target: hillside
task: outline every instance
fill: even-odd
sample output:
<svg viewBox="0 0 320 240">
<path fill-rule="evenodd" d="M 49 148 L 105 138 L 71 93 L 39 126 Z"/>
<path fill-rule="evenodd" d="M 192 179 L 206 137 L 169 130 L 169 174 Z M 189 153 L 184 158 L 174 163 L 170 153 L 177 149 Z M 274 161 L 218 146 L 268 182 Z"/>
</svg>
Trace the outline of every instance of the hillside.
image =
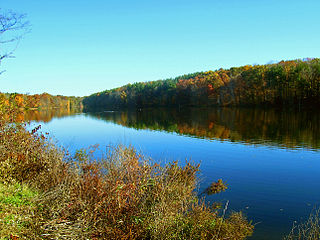
<svg viewBox="0 0 320 240">
<path fill-rule="evenodd" d="M 320 58 L 310 59 L 283 61 L 274 64 L 258 65 L 253 66 L 249 65 L 227 69 L 220 69 L 213 71 L 199 72 L 170 79 L 129 84 L 121 87 L 93 94 L 83 99 L 84 110 L 106 110 L 124 108 L 165 107 L 198 106 L 240 106 L 247 105 L 290 106 L 299 107 L 320 105 Z"/>
</svg>

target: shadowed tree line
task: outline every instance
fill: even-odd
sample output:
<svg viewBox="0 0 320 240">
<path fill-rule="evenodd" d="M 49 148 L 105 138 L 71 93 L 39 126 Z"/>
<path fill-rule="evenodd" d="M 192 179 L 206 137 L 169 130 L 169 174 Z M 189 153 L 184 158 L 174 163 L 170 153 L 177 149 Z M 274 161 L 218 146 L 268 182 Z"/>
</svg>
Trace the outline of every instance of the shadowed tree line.
<svg viewBox="0 0 320 240">
<path fill-rule="evenodd" d="M 84 98 L 83 102 L 85 110 L 107 109 L 155 107 L 208 106 L 250 106 L 254 105 L 275 106 L 294 106 L 298 108 L 303 106 L 320 105 L 320 59 L 304 59 L 302 60 L 282 61 L 275 64 L 235 67 L 228 69 L 220 69 L 215 71 L 199 72 L 192 74 L 185 75 L 172 79 L 135 83 L 93 94 Z"/>
</svg>

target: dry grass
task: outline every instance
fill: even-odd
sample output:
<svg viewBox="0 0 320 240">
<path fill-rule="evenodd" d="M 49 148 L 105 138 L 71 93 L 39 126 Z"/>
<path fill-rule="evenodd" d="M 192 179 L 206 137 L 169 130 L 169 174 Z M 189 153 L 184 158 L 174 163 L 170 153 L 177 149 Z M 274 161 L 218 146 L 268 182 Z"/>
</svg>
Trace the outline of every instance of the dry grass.
<svg viewBox="0 0 320 240">
<path fill-rule="evenodd" d="M 289 235 L 284 238 L 286 240 L 319 240 L 320 238 L 320 210 L 318 209 L 319 210 L 314 210 L 310 215 L 307 221 L 298 225 L 294 224 L 291 231 Z"/>
<path fill-rule="evenodd" d="M 70 156 L 50 143 L 46 136 L 38 133 L 38 128 L 28 133 L 23 123 L 17 123 L 14 118 L 14 110 L 9 116 L 0 112 L 0 183 L 10 186 L 17 183 L 25 185 L 39 193 L 32 198 L 32 218 L 31 227 L 24 230 L 6 228 L 6 234 L 13 234 L 23 239 L 33 235 L 33 239 L 217 239 L 241 240 L 252 233 L 253 227 L 241 213 L 233 213 L 229 217 L 221 216 L 218 210 L 208 207 L 203 200 L 198 199 L 197 190 L 199 166 L 188 162 L 183 166 L 175 162 L 161 166 L 139 153 L 133 147 L 118 146 L 110 147 L 109 151 L 103 159 L 96 160 L 93 156 L 94 149 L 79 150 L 74 156 Z M 221 181 L 211 187 L 216 192 L 226 189 Z M 28 216 L 23 212 L 22 216 Z"/>
</svg>

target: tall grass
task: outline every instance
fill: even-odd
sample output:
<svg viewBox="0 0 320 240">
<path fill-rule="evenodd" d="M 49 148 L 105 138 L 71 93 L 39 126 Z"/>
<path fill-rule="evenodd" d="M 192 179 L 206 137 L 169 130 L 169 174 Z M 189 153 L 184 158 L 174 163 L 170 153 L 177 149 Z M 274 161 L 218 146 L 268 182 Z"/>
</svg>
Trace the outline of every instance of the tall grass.
<svg viewBox="0 0 320 240">
<path fill-rule="evenodd" d="M 22 230 L 16 229 L 9 234 L 26 239 L 32 235 L 36 239 L 214 239 L 218 240 L 222 239 L 241 240 L 252 234 L 253 227 L 241 213 L 233 213 L 226 217 L 220 210 L 206 205 L 203 199 L 199 199 L 197 192 L 199 165 L 188 162 L 182 166 L 175 162 L 161 166 L 138 152 L 132 147 L 119 146 L 110 147 L 104 158 L 98 160 L 94 158 L 92 149 L 80 150 L 71 156 L 51 143 L 47 137 L 39 132 L 39 127 L 31 131 L 27 131 L 24 123 L 20 123 L 15 120 L 15 111 L 12 107 L 1 105 L 0 118 L 0 183 L 8 188 L 17 184 L 25 186 L 38 193 L 31 198 L 30 203 L 33 207 L 29 217 L 32 221 L 29 228 Z M 215 193 L 224 190 L 222 180 L 211 186 L 211 192 Z"/>
<path fill-rule="evenodd" d="M 313 210 L 313 211 L 306 222 L 298 224 L 299 225 L 294 224 L 289 235 L 284 238 L 284 240 L 319 240 L 320 238 L 320 217 L 319 212 L 320 214 L 320 209 L 316 210 Z"/>
</svg>

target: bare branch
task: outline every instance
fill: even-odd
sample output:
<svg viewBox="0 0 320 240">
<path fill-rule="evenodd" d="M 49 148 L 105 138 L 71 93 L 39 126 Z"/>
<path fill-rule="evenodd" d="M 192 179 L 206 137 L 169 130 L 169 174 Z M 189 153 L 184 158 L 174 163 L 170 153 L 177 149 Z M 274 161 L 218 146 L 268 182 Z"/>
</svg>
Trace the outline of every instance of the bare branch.
<svg viewBox="0 0 320 240">
<path fill-rule="evenodd" d="M 13 53 L 16 49 L 21 39 L 25 34 L 29 32 L 30 23 L 26 19 L 26 15 L 13 12 L 14 11 L 3 11 L 0 7 L 0 65 L 4 59 L 8 58 L 13 57 Z M 0 75 L 5 71 L 0 71 Z"/>
</svg>

